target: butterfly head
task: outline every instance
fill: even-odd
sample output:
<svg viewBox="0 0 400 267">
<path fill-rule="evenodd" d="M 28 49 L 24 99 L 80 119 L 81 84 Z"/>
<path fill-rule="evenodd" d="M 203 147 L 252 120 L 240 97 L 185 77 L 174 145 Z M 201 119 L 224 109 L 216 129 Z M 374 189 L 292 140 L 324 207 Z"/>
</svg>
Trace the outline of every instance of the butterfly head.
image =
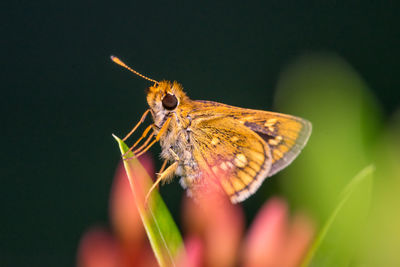
<svg viewBox="0 0 400 267">
<path fill-rule="evenodd" d="M 163 81 L 159 82 L 148 77 L 147 77 L 131 68 L 118 58 L 114 56 L 111 56 L 111 60 L 135 74 L 149 81 L 154 82 L 154 85 L 147 89 L 147 101 L 149 106 L 157 117 L 164 117 L 175 110 L 180 104 L 186 102 L 184 101 L 188 99 L 183 90 L 181 85 L 175 81 L 173 82 L 167 81 Z"/>
<path fill-rule="evenodd" d="M 166 81 L 162 81 L 156 83 L 150 87 L 146 89 L 147 97 L 147 101 L 150 108 L 154 111 L 159 111 L 163 110 L 167 112 L 175 110 L 179 105 L 186 97 L 185 93 L 184 93 L 180 84 L 175 81 L 174 82 Z"/>
<path fill-rule="evenodd" d="M 174 82 L 166 81 L 162 81 L 155 84 L 147 89 L 147 101 L 149 106 L 155 114 L 161 114 L 165 115 L 176 110 L 182 102 L 184 102 L 187 98 L 186 94 L 184 93 L 180 84 L 175 81 Z"/>
</svg>

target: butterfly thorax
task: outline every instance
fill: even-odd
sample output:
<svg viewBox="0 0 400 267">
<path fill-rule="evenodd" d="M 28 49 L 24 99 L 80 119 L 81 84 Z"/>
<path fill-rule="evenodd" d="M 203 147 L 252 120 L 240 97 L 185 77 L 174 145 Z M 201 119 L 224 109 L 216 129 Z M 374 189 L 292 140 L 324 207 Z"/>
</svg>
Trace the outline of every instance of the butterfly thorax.
<svg viewBox="0 0 400 267">
<path fill-rule="evenodd" d="M 161 81 L 157 86 L 150 87 L 148 91 L 147 100 L 152 112 L 155 133 L 158 134 L 165 125 L 167 127 L 164 132 L 160 137 L 161 153 L 161 157 L 171 162 L 178 160 L 179 164 L 176 174 L 183 177 L 182 184 L 186 187 L 186 179 L 192 180 L 200 175 L 197 164 L 193 156 L 193 144 L 190 139 L 191 137 L 191 129 L 190 127 L 192 119 L 189 114 L 193 107 L 193 102 L 184 93 L 181 85 L 176 82 Z"/>
</svg>

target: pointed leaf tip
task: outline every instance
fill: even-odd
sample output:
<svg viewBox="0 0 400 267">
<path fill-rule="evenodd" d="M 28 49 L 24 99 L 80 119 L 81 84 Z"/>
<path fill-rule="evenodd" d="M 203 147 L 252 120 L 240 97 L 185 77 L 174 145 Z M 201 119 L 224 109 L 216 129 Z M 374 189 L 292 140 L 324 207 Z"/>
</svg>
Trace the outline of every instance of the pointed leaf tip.
<svg viewBox="0 0 400 267">
<path fill-rule="evenodd" d="M 122 155 L 125 155 L 130 160 L 124 159 L 123 162 L 131 188 L 135 203 L 140 215 L 141 219 L 155 256 L 160 266 L 176 266 L 175 260 L 179 252 L 184 250 L 182 238 L 178 228 L 173 220 L 172 216 L 163 200 L 157 191 L 154 191 L 150 205 L 146 205 L 144 202 L 144 194 L 148 191 L 152 184 L 152 180 L 147 173 L 145 169 L 131 151 L 127 153 L 129 149 L 125 142 L 115 135 L 111 134 L 117 142 Z"/>
</svg>

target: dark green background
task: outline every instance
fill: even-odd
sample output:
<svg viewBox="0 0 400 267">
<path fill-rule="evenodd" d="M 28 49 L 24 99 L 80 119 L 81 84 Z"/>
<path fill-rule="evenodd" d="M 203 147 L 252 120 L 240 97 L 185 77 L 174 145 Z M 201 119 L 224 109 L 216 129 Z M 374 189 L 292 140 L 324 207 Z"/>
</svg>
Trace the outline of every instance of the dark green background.
<svg viewBox="0 0 400 267">
<path fill-rule="evenodd" d="M 2 4 L 2 31 L 1 164 L 1 193 L 0 266 L 73 266 L 78 242 L 85 230 L 97 223 L 108 225 L 108 197 L 114 172 L 120 156 L 111 132 L 124 137 L 146 108 L 144 89 L 150 84 L 128 73 L 109 60 L 110 53 L 116 55 L 141 72 L 157 80 L 167 79 L 180 81 L 191 98 L 212 100 L 234 105 L 258 109 L 273 109 L 274 88 L 282 70 L 298 56 L 315 51 L 334 52 L 349 62 L 360 74 L 383 105 L 386 117 L 396 110 L 400 100 L 399 59 L 400 34 L 399 27 L 399 5 L 396 1 L 378 6 L 339 5 L 334 1 L 328 1 L 322 6 L 317 6 L 261 1 L 236 3 L 229 1 L 204 3 L 157 1 L 132 1 L 128 3 L 101 1 L 15 1 L 11 4 Z M 179 204 L 182 188 L 175 182 L 160 189 L 175 217 L 179 220 Z M 245 205 L 257 207 L 261 202 L 254 199 Z"/>
</svg>

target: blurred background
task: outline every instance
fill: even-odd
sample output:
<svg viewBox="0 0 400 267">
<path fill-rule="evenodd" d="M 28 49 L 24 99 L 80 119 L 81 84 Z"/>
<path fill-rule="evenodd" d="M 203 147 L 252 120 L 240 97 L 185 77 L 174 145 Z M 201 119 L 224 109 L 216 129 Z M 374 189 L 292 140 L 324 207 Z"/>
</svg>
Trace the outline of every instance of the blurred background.
<svg viewBox="0 0 400 267">
<path fill-rule="evenodd" d="M 261 2 L 237 2 L 227 1 L 209 2 L 131 1 L 127 3 L 112 3 L 104 1 L 15 1 L 2 5 L 2 78 L 1 117 L 1 189 L 0 266 L 70 266 L 75 264 L 76 250 L 82 234 L 93 225 L 108 225 L 108 202 L 113 176 L 120 158 L 119 150 L 111 134 L 122 137 L 133 127 L 147 107 L 144 90 L 151 84 L 110 62 L 109 55 L 116 55 L 138 71 L 156 80 L 178 80 L 191 98 L 217 101 L 236 106 L 281 112 L 304 117 L 313 122 L 313 133 L 307 146 L 297 160 L 289 167 L 264 183 L 260 190 L 243 204 L 248 224 L 266 199 L 278 194 L 286 199 L 292 209 L 307 211 L 320 227 L 328 218 L 340 199 L 340 194 L 352 178 L 371 163 L 376 169 L 373 176 L 363 181 L 352 196 L 316 257 L 314 263 L 324 265 L 399 263 L 399 219 L 400 128 L 399 31 L 398 2 L 390 0 L 388 4 L 351 6 L 329 1 L 322 6 Z M 161 193 L 179 225 L 183 190 L 176 180 L 161 188 Z M 158 155 L 159 147 L 155 146 L 151 151 L 157 167 L 161 165 Z M 361 228 L 366 232 L 355 232 Z M 132 139 L 139 137 L 139 131 Z"/>
</svg>

